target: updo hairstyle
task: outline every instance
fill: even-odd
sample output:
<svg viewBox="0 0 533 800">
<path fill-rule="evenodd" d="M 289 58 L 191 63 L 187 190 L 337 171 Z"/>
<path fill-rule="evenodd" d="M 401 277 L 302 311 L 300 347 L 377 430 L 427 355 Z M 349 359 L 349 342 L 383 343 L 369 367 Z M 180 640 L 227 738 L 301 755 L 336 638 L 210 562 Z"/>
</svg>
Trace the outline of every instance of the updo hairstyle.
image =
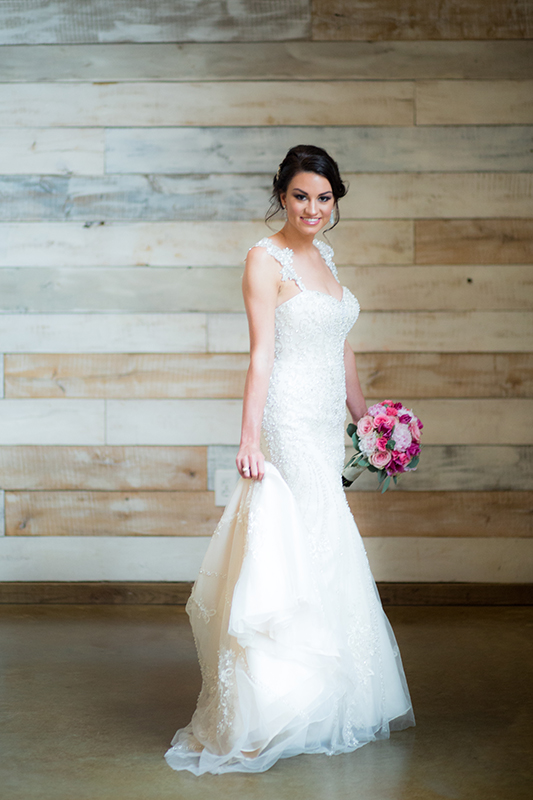
<svg viewBox="0 0 533 800">
<path fill-rule="evenodd" d="M 338 200 L 346 195 L 348 188 L 346 184 L 342 181 L 337 163 L 324 149 L 313 145 L 297 145 L 290 149 L 281 163 L 273 180 L 273 190 L 270 207 L 265 218 L 266 223 L 284 208 L 281 203 L 281 195 L 286 193 L 289 185 L 294 176 L 301 172 L 315 173 L 329 180 L 334 198 L 334 222 L 329 231 L 338 224 L 340 218 L 338 206 Z"/>
</svg>

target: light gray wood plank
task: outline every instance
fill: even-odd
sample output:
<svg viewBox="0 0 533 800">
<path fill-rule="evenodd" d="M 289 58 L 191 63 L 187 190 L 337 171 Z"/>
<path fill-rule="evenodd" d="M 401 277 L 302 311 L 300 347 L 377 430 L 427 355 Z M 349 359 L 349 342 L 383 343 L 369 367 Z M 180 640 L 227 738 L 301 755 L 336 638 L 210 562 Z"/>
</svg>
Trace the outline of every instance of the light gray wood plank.
<svg viewBox="0 0 533 800">
<path fill-rule="evenodd" d="M 302 125 L 368 125 L 411 126 L 414 120 L 414 86 L 413 82 L 361 81 L 310 82 L 246 81 L 229 82 L 175 83 L 166 82 L 116 83 L 38 83 L 0 84 L 0 115 L 5 126 L 64 126 L 68 127 L 97 126 L 205 126 L 214 125 L 264 126 L 292 125 L 296 118 Z"/>
<path fill-rule="evenodd" d="M 106 400 L 106 440 L 108 444 L 131 445 L 190 445 L 239 444 L 240 436 L 242 402 L 238 400 L 208 399 L 113 400 Z M 490 435 L 491 444 L 533 445 L 533 429 L 529 424 L 533 410 L 533 401 L 529 399 L 478 399 L 475 404 L 469 399 L 416 399 L 401 397 L 407 408 L 413 408 L 424 424 L 422 444 L 462 444 L 485 445 Z M 4 400 L 3 403 L 66 403 L 66 400 Z M 68 400 L 69 403 L 104 402 L 96 401 Z M 378 402 L 379 398 L 367 398 L 368 404 Z M 346 438 L 346 444 L 350 444 L 350 439 Z"/>
<path fill-rule="evenodd" d="M 82 128 L 66 130 L 59 128 L 20 128 L 0 128 L 0 172 L 4 175 L 21 175 L 37 173 L 67 175 L 71 174 L 88 175 L 99 175 L 104 173 L 104 130 L 96 128 Z"/>
<path fill-rule="evenodd" d="M 106 170 L 110 173 L 267 173 L 272 179 L 282 158 L 289 148 L 300 142 L 321 146 L 331 152 L 344 172 L 413 172 L 508 171 L 531 171 L 531 152 L 533 145 L 533 126 L 451 126 L 388 127 L 367 126 L 351 127 L 299 126 L 252 127 L 246 128 L 119 128 L 106 130 Z"/>
<path fill-rule="evenodd" d="M 457 445 L 427 445 L 422 448 L 420 464 L 417 470 L 401 477 L 394 491 L 410 492 L 425 491 L 529 491 L 533 485 L 533 446 Z M 376 491 L 377 477 L 366 470 L 352 485 L 348 490 L 357 492 Z M 346 462 L 353 453 L 353 448 L 346 448 Z"/>
<path fill-rule="evenodd" d="M 263 219 L 268 208 L 271 191 L 271 177 L 264 175 L 108 175 L 101 177 L 61 177 L 32 175 L 0 176 L 0 220 L 78 220 L 89 221 L 240 220 Z"/>
<path fill-rule="evenodd" d="M 203 311 L 244 311 L 241 286 L 243 268 L 166 268 L 134 267 L 130 268 L 66 268 L 60 269 L 46 268 L 0 269 L 0 312 L 38 313 L 109 312 L 143 313 L 160 312 L 167 313 Z"/>
<path fill-rule="evenodd" d="M 533 123 L 533 81 L 421 81 L 416 83 L 416 119 L 418 125 L 434 125 L 527 124 Z"/>
<path fill-rule="evenodd" d="M 78 444 L 95 445 L 104 444 L 105 426 L 105 401 L 96 399 L 90 400 L 50 399 L 1 399 L 0 404 L 0 445 L 26 445 L 30 444 L 41 445 L 74 445 Z"/>
<path fill-rule="evenodd" d="M 159 490 L 164 491 L 206 491 L 206 447 L 125 447 L 103 446 L 92 447 L 78 446 L 4 446 L 0 448 L 0 487 L 11 490 L 60 490 L 67 491 L 81 489 L 99 491 Z"/>
<path fill-rule="evenodd" d="M 269 0 L 242 0 L 238 3 L 228 3 L 221 0 L 180 0 L 179 4 L 171 0 L 160 0 L 156 3 L 146 0 L 113 0 L 112 4 L 99 0 L 86 0 L 83 4 L 73 3 L 69 0 L 34 0 L 30 4 L 12 3 L 4 4 L 0 13 L 0 44 L 39 44 L 107 42 L 202 42 L 276 40 L 307 38 L 310 19 L 308 0 L 287 0 L 273 5 Z"/>
<path fill-rule="evenodd" d="M 322 42 L 298 41 L 277 42 L 187 43 L 177 47 L 173 44 L 100 44 L 3 46 L 2 51 L 2 80 L 27 82 L 46 81 L 107 81 L 272 80 L 325 80 L 376 79 L 399 80 L 423 79 L 521 79 L 533 77 L 533 43 L 529 41 L 455 41 Z"/>
<path fill-rule="evenodd" d="M 248 248 L 265 236 L 274 232 L 262 222 L 187 222 L 148 222 L 99 224 L 91 225 L 74 222 L 56 222 L 0 223 L 0 267 L 71 266 L 237 266 L 243 264 Z M 405 220 L 366 220 L 362 221 L 347 221 L 330 234 L 338 264 L 406 264 L 413 262 L 413 222 Z"/>
<path fill-rule="evenodd" d="M 241 400 L 203 399 L 187 400 L 183 399 L 161 400 L 107 400 L 106 429 L 106 440 L 108 444 L 133 445 L 188 445 L 233 444 L 239 441 L 240 436 L 242 405 Z"/>
<path fill-rule="evenodd" d="M 354 2 L 350 0 L 315 0 L 313 6 L 313 40 L 354 40 L 503 39 L 527 39 L 533 36 L 533 14 L 529 3 L 522 3 L 515 0 L 487 0 L 481 3 L 477 0 L 412 0 L 408 3 L 399 3 L 395 0 L 368 0 L 364 2 Z"/>
<path fill-rule="evenodd" d="M 514 352 L 527 353 L 533 349 L 533 314 L 528 312 L 490 311 L 435 312 L 362 312 L 348 336 L 348 340 L 355 352 L 410 352 L 485 353 Z M 245 314 L 219 314 L 208 314 L 208 352 L 247 352 L 249 348 L 248 326 Z"/>
<path fill-rule="evenodd" d="M 474 173 L 432 173 L 345 174 L 351 189 L 341 203 L 342 218 L 429 218 L 450 217 L 454 218 L 513 217 L 530 217 L 533 209 L 533 173 L 496 173 L 490 172 Z"/>
<path fill-rule="evenodd" d="M 5 494 L 4 490 L 0 490 L 0 535 L 2 538 L 5 534 Z"/>
<path fill-rule="evenodd" d="M 271 177 L 264 174 L 116 175 L 72 177 L 9 175 L 0 176 L 0 219 L 5 221 L 44 220 L 123 221 L 206 220 L 242 220 L 263 219 L 268 208 L 271 191 Z M 347 173 L 342 176 L 351 185 L 348 194 L 341 202 L 342 219 L 473 217 L 529 217 L 533 203 L 533 173 L 502 173 Z"/>
<path fill-rule="evenodd" d="M 105 353 L 122 352 L 127 353 L 178 352 L 191 353 L 206 352 L 206 318 L 203 314 L 0 314 L 0 339 L 7 352 L 74 353 Z"/>
<path fill-rule="evenodd" d="M 58 313 L 115 312 L 119 313 L 234 312 L 244 312 L 241 284 L 244 268 L 158 268 L 154 267 L 108 268 L 26 268 L 0 268 L 0 313 Z M 368 267 L 339 267 L 339 280 L 356 295 L 364 311 L 471 310 L 531 310 L 533 306 L 533 266 L 421 266 L 374 266 Z"/>
</svg>

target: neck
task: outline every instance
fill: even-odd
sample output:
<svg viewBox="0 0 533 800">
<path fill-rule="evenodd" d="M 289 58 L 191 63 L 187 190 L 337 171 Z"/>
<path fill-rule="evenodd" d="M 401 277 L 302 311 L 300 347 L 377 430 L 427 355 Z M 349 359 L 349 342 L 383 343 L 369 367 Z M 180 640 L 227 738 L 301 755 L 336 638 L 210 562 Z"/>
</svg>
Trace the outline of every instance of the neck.
<svg viewBox="0 0 533 800">
<path fill-rule="evenodd" d="M 310 250 L 313 246 L 313 241 L 320 231 L 321 229 L 311 231 L 306 234 L 299 231 L 287 222 L 277 235 L 281 237 L 286 246 L 295 251 L 300 251 Z"/>
</svg>

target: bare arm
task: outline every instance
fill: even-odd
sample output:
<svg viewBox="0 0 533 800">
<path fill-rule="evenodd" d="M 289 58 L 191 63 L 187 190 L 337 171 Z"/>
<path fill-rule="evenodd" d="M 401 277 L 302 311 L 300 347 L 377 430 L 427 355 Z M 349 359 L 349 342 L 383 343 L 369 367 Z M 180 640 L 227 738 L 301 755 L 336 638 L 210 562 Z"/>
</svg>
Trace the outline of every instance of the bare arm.
<svg viewBox="0 0 533 800">
<path fill-rule="evenodd" d="M 237 467 L 241 476 L 262 479 L 264 473 L 264 457 L 260 449 L 260 437 L 262 420 L 274 358 L 275 311 L 280 282 L 279 267 L 263 248 L 253 248 L 248 255 L 243 280 L 243 293 L 250 331 L 250 362 L 244 389 L 242 426 L 240 447 L 236 460 Z"/>
<path fill-rule="evenodd" d="M 366 412 L 367 407 L 360 384 L 359 378 L 357 372 L 355 356 L 352 349 L 346 339 L 344 349 L 344 356 L 346 379 L 347 407 L 355 424 Z"/>
</svg>

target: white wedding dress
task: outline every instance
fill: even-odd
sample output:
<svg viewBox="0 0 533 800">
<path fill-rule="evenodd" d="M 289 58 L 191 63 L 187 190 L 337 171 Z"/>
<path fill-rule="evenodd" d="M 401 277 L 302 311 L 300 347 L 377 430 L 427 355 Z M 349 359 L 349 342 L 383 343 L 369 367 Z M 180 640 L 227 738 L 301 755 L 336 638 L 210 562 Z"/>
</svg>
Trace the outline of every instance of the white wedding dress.
<svg viewBox="0 0 533 800">
<path fill-rule="evenodd" d="M 263 429 L 270 453 L 262 482 L 241 479 L 213 535 L 187 606 L 199 656 L 203 685 L 191 723 L 177 732 L 165 757 L 170 767 L 195 773 L 264 772 L 279 759 L 302 753 L 334 754 L 352 751 L 373 740 L 389 737 L 389 731 L 415 725 L 411 702 L 395 638 L 380 601 L 362 541 L 345 498 L 341 477 L 345 457 L 344 440 L 345 404 L 344 339 L 359 315 L 359 303 L 345 286 L 341 300 L 307 288 L 293 270 L 291 249 L 280 249 L 267 238 L 257 244 L 280 262 L 282 280 L 294 280 L 301 292 L 276 308 L 275 358 L 263 420 Z M 314 242 L 338 281 L 332 250 L 326 243 Z"/>
</svg>

